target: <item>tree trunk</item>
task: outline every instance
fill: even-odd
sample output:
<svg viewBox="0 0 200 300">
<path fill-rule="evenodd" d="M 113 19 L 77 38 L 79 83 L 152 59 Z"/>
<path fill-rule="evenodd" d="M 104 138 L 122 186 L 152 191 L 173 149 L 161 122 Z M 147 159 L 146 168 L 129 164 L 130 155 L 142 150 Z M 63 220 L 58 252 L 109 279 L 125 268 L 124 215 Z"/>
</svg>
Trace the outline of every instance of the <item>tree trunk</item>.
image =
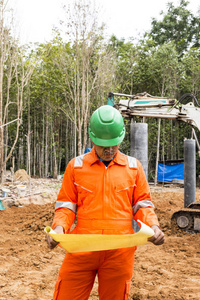
<svg viewBox="0 0 200 300">
<path fill-rule="evenodd" d="M 48 158 L 48 138 L 49 140 L 48 133 L 48 124 L 49 126 L 48 121 L 48 106 L 46 106 L 46 128 L 45 132 L 46 130 L 45 134 L 46 132 L 45 136 L 46 134 L 45 147 L 45 177 L 47 177 L 48 173 L 48 165 L 49 167 Z"/>
<path fill-rule="evenodd" d="M 28 159 L 27 157 L 28 164 L 28 168 L 29 182 L 29 193 L 31 193 L 31 162 L 30 147 L 30 134 L 31 134 L 30 130 L 28 130 L 27 139 L 27 155 Z"/>
<path fill-rule="evenodd" d="M 53 178 L 56 179 L 57 179 L 58 174 L 57 165 L 57 160 L 56 151 L 55 140 L 54 133 L 52 134 L 53 144 L 53 159 L 54 157 L 53 162 L 54 162 L 53 171 Z"/>
<path fill-rule="evenodd" d="M 44 167 L 44 154 L 45 140 L 44 142 L 45 138 L 45 124 L 44 109 L 44 100 L 43 102 L 42 109 L 43 115 L 42 130 L 42 136 L 41 151 L 41 176 L 44 177 L 44 172 L 45 174 Z"/>
<path fill-rule="evenodd" d="M 154 184 L 156 187 L 157 183 L 157 176 L 158 170 L 159 154 L 160 138 L 160 129 L 161 119 L 158 119 L 158 130 L 157 145 L 157 150 L 156 161 L 155 176 Z"/>
<path fill-rule="evenodd" d="M 68 137 L 69 127 L 69 120 L 68 118 L 66 123 L 65 138 L 65 167 L 67 166 L 69 159 L 69 152 L 70 150 Z"/>
<path fill-rule="evenodd" d="M 34 132 L 33 141 L 34 139 L 33 146 L 33 176 L 36 176 L 36 156 L 37 150 L 36 135 L 36 114 L 34 114 Z"/>
<path fill-rule="evenodd" d="M 3 41 L 4 33 L 4 24 L 3 5 L 5 3 L 2 3 L 0 8 L 1 9 L 0 12 L 1 16 L 0 17 L 0 34 L 1 32 L 0 39 L 0 50 L 1 48 L 0 55 L 0 184 L 2 184 L 3 178 L 3 170 L 4 152 L 4 139 L 3 120 L 3 85 L 4 67 L 3 69 L 4 61 L 4 56 L 5 54 L 3 50 L 4 48 L 4 39 Z"/>
<path fill-rule="evenodd" d="M 38 165 L 39 177 L 41 178 L 42 177 L 41 174 L 41 145 L 42 144 L 38 143 L 38 153 L 37 157 L 38 161 Z M 38 142 L 39 140 L 39 132 L 38 134 Z"/>
</svg>

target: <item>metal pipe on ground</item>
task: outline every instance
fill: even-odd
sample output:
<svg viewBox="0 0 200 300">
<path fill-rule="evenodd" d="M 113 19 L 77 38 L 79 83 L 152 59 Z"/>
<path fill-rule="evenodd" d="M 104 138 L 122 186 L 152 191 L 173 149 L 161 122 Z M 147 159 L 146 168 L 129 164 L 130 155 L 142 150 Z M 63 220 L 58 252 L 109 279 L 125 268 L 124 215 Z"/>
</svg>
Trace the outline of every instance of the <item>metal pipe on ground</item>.
<svg viewBox="0 0 200 300">
<path fill-rule="evenodd" d="M 184 142 L 184 206 L 185 208 L 189 206 L 192 203 L 196 201 L 196 141 L 193 139 L 185 139 Z"/>
</svg>

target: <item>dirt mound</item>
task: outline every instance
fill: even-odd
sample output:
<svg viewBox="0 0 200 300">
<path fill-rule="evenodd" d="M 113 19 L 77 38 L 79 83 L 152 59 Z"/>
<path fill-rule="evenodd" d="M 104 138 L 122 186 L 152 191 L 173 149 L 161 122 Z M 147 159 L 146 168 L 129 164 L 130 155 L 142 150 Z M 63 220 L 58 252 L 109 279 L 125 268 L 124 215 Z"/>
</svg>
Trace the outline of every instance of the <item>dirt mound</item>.
<svg viewBox="0 0 200 300">
<path fill-rule="evenodd" d="M 49 250 L 46 244 L 44 230 L 45 226 L 50 225 L 52 221 L 54 212 L 54 203 L 50 203 L 43 205 L 37 205 L 33 204 L 22 207 L 16 207 L 14 206 L 0 212 L 1 231 L 0 232 L 0 251 L 1 257 L 0 266 L 0 287 L 1 291 L 0 300 L 51 300 L 57 275 L 65 253 L 63 249 L 59 247 L 53 250 Z M 138 247 L 136 252 L 134 272 L 129 300 L 164 299 L 171 299 L 175 300 L 184 299 L 200 299 L 200 281 L 199 270 L 200 252 L 199 248 L 200 240 L 200 234 L 190 234 L 174 231 L 171 225 L 171 217 L 174 212 L 183 207 L 184 199 L 183 191 L 178 189 L 174 192 L 164 190 L 152 193 L 153 199 L 160 222 L 160 226 L 165 233 L 166 239 L 166 243 L 161 246 L 155 246 L 150 243 L 146 245 Z M 95 300 L 99 299 L 97 291 L 97 279 L 91 294 L 90 299 Z"/>
<path fill-rule="evenodd" d="M 25 170 L 24 169 L 21 169 L 17 170 L 14 174 L 14 181 L 27 181 L 29 180 L 29 176 Z"/>
</svg>

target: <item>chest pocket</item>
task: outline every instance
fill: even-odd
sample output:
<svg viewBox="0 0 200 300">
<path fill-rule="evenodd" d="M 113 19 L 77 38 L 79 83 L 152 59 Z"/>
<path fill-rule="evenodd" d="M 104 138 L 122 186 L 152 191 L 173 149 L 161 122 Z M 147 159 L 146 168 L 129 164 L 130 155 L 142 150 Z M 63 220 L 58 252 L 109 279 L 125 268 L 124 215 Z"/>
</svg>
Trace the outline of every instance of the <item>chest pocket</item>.
<svg viewBox="0 0 200 300">
<path fill-rule="evenodd" d="M 130 184 L 128 183 L 126 184 L 120 184 L 116 186 L 115 187 L 115 192 L 118 193 L 127 192 L 131 190 L 132 192 L 133 190 L 136 185 L 134 182 L 134 184 Z"/>
<path fill-rule="evenodd" d="M 89 205 L 93 198 L 94 198 L 95 192 L 95 186 L 90 183 L 86 182 L 74 182 L 75 187 L 76 186 L 78 194 L 78 206 L 83 206 L 84 204 Z"/>
<path fill-rule="evenodd" d="M 131 210 L 133 199 L 133 195 L 134 189 L 136 186 L 134 179 L 133 181 L 128 181 L 121 183 L 117 184 L 114 188 L 115 192 L 115 198 L 116 202 L 115 204 L 118 208 L 119 209 L 124 209 L 129 207 Z"/>
</svg>

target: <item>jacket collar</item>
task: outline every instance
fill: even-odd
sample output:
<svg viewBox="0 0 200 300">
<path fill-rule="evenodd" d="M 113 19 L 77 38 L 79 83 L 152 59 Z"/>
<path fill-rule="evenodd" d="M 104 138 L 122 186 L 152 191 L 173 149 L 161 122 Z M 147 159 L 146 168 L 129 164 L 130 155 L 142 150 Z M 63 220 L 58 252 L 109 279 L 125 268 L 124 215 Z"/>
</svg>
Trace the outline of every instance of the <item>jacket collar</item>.
<svg viewBox="0 0 200 300">
<path fill-rule="evenodd" d="M 121 165 L 126 165 L 127 163 L 126 156 L 118 150 L 118 151 L 115 156 L 113 160 L 112 159 L 112 163 L 115 163 Z M 100 161 L 95 151 L 94 147 L 94 145 L 92 149 L 89 153 L 85 154 L 87 155 L 87 158 L 90 164 L 91 165 L 95 163 Z"/>
<path fill-rule="evenodd" d="M 118 150 L 118 151 L 113 160 L 113 162 L 118 164 L 121 165 L 126 165 L 127 164 L 126 155 L 122 153 Z"/>
</svg>

